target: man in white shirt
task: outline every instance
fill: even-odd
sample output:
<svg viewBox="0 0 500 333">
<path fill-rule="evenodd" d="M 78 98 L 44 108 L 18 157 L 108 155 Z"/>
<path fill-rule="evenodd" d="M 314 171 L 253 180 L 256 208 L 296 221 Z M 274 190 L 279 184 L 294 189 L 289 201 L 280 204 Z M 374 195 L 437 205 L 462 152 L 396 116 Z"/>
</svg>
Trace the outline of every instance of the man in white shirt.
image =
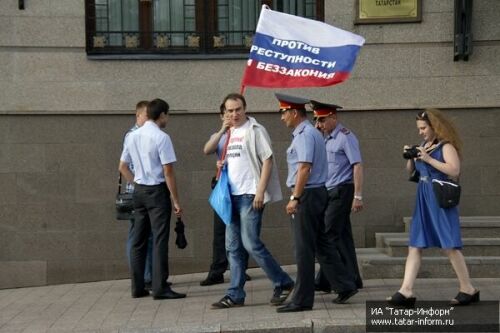
<svg viewBox="0 0 500 333">
<path fill-rule="evenodd" d="M 264 206 L 268 203 L 281 200 L 282 196 L 276 167 L 273 161 L 273 154 L 270 137 L 264 127 L 253 118 L 246 115 L 246 100 L 241 94 L 231 93 L 223 101 L 226 111 L 230 117 L 232 126 L 227 149 L 225 164 L 227 164 L 231 195 L 233 214 L 231 222 L 226 228 L 226 248 L 228 255 L 231 276 L 230 285 L 224 297 L 211 306 L 216 309 L 227 308 L 244 305 L 246 294 L 244 290 L 246 262 L 244 252 L 245 248 L 273 283 L 274 291 L 270 304 L 275 305 L 282 304 L 290 294 L 294 286 L 294 282 L 269 252 L 260 238 L 261 225 Z M 215 139 L 210 142 L 215 150 L 219 142 Z"/>
<path fill-rule="evenodd" d="M 135 123 L 127 132 L 124 137 L 124 142 L 129 134 L 138 129 L 147 121 L 147 106 L 150 102 L 142 100 L 136 104 L 136 119 Z M 152 247 L 153 239 L 151 233 L 148 239 L 148 244 L 146 262 L 144 277 L 145 281 L 146 289 L 150 290 L 151 286 L 152 262 Z M 131 240 L 132 232 L 134 225 L 134 218 L 132 217 L 129 222 L 129 230 L 126 245 L 126 252 L 129 268 L 130 270 L 130 258 Z M 126 182 L 125 193 L 133 193 L 134 189 L 134 182 Z M 133 163 L 129 163 L 129 168 L 132 173 L 134 172 Z"/>
<path fill-rule="evenodd" d="M 163 100 L 155 99 L 148 104 L 147 114 L 148 118 L 144 125 L 127 136 L 122 154 L 120 159 L 119 170 L 129 182 L 134 182 L 135 186 L 133 198 L 135 223 L 131 238 L 131 254 L 132 298 L 148 296 L 149 292 L 145 290 L 144 279 L 144 274 L 148 237 L 151 231 L 153 235 L 153 260 L 152 291 L 154 299 L 169 299 L 182 298 L 187 295 L 174 292 L 167 283 L 169 273 L 168 262 L 168 245 L 170 226 L 170 216 L 173 208 L 176 215 L 180 216 L 182 211 L 179 201 L 175 176 L 173 167 L 176 157 L 170 137 L 160 129 L 165 128 L 168 118 L 169 105 Z M 134 166 L 134 174 L 128 169 L 131 162 Z"/>
<path fill-rule="evenodd" d="M 223 275 L 229 265 L 226 252 L 225 241 L 226 225 L 217 213 L 214 210 L 213 231 L 213 237 L 212 246 L 213 250 L 212 255 L 212 262 L 207 277 L 200 282 L 200 286 L 209 286 L 225 282 Z M 220 112 L 221 126 L 219 130 L 211 136 L 205 145 L 203 151 L 205 155 L 216 154 L 218 162 L 222 159 L 222 153 L 224 149 L 228 132 L 231 126 L 231 121 L 228 114 L 226 114 L 224 104 L 221 104 L 219 108 Z M 214 188 L 217 182 L 217 176 L 212 178 L 211 187 Z M 245 252 L 246 262 L 248 267 L 248 261 L 249 255 Z M 250 275 L 244 274 L 247 281 L 251 280 Z"/>
</svg>

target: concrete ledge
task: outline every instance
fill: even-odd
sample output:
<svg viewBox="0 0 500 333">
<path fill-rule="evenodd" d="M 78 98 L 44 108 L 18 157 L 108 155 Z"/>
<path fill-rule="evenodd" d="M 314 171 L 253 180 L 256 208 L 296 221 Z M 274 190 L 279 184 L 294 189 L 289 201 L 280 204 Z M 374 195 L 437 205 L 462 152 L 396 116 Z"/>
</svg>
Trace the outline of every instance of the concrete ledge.
<svg viewBox="0 0 500 333">
<path fill-rule="evenodd" d="M 375 234 L 376 242 L 376 247 L 380 249 L 385 248 L 386 238 L 406 238 L 407 241 L 408 239 L 408 234 L 407 232 L 397 233 L 389 233 L 391 232 L 385 233 L 377 233 Z"/>
<path fill-rule="evenodd" d="M 19 116 L 40 116 L 63 115 L 120 115 L 134 115 L 133 111 L 126 109 L 81 109 L 75 110 L 37 109 L 33 108 L 31 109 L 0 109 L 0 115 Z M 375 106 L 343 108 L 343 112 L 388 111 L 412 111 L 424 108 L 427 106 L 406 106 L 396 107 L 388 105 L 388 106 Z M 214 114 L 214 109 L 198 109 L 194 108 L 190 109 L 177 109 L 173 108 L 168 112 L 172 115 L 183 115 Z M 497 109 L 500 105 L 477 105 L 471 106 L 451 105 L 439 107 L 442 110 L 466 110 Z M 252 109 L 251 112 L 255 114 L 275 114 L 275 110 L 267 108 L 261 108 L 259 109 Z M 404 219 L 411 219 L 410 217 L 406 217 Z"/>
<path fill-rule="evenodd" d="M 101 333 L 193 333 L 233 333 L 240 332 L 263 333 L 358 333 L 365 332 L 365 320 L 349 318 L 342 318 L 338 319 L 306 319 L 300 320 L 292 319 L 287 321 L 283 320 L 276 320 L 272 321 L 266 320 L 255 322 L 233 324 L 207 325 L 201 326 L 197 325 L 189 326 L 172 326 L 168 328 L 150 328 L 124 329 L 104 331 L 98 331 Z M 294 317 L 294 314 L 289 315 Z M 85 333 L 84 331 L 78 332 Z"/>
<path fill-rule="evenodd" d="M 381 264 L 396 265 L 399 263 L 405 264 L 406 258 L 390 257 L 384 254 L 379 255 L 381 256 L 367 257 L 361 258 L 362 264 L 367 264 L 376 263 L 377 265 Z M 465 259 L 468 265 L 481 264 L 485 265 L 492 264 L 500 264 L 500 256 L 490 257 L 485 257 L 477 256 L 475 257 L 466 257 Z M 444 264 L 449 263 L 449 259 L 446 257 L 422 257 L 422 264 L 437 264 L 441 265 Z"/>
<path fill-rule="evenodd" d="M 391 257 L 381 252 L 377 253 L 374 253 L 358 257 L 360 264 L 361 273 L 364 279 L 369 279 L 392 278 L 396 276 L 403 276 L 406 258 L 404 257 Z M 500 272 L 500 257 L 497 256 L 493 257 L 466 257 L 465 259 L 472 278 L 494 278 L 499 276 Z M 422 257 L 422 265 L 418 275 L 419 278 L 450 278 L 456 276 L 447 257 Z"/>
<path fill-rule="evenodd" d="M 191 326 L 182 325 L 184 326 L 172 326 L 168 328 L 147 328 L 149 329 L 142 328 L 130 329 L 110 330 L 109 333 L 116 332 L 117 333 L 220 333 L 221 329 L 220 325 L 213 325 L 209 326 L 205 325 L 201 327 L 199 325 L 190 327 Z M 99 332 L 102 333 L 107 333 L 109 332 Z"/>
<path fill-rule="evenodd" d="M 323 319 L 314 319 L 312 332 L 315 333 L 360 333 L 365 332 L 366 328 L 365 320 L 359 319 L 345 318 L 335 319 L 336 320 L 330 319 L 327 320 Z"/>
<path fill-rule="evenodd" d="M 462 238 L 462 243 L 463 241 L 464 246 L 496 246 L 500 245 L 500 239 L 496 238 Z M 403 246 L 408 247 L 408 236 L 405 237 L 397 237 L 399 236 L 391 237 L 385 237 L 385 246 Z"/>
<path fill-rule="evenodd" d="M 0 261 L 0 289 L 37 286 L 42 286 L 47 284 L 46 276 L 47 276 L 47 261 Z"/>
<path fill-rule="evenodd" d="M 245 323 L 221 325 L 221 332 L 227 333 L 234 332 L 241 332 L 264 333 L 307 333 L 314 332 L 313 327 L 313 322 L 309 319 L 299 320 L 301 321 L 291 319 L 293 320 L 287 321 L 283 320 L 263 321 L 251 322 Z"/>
<path fill-rule="evenodd" d="M 464 247 L 462 251 L 465 257 L 482 256 L 497 256 L 500 252 L 500 238 L 462 238 L 463 245 Z M 405 237 L 392 237 L 388 236 L 384 237 L 383 251 L 391 257 L 406 257 L 408 253 L 408 235 Z M 423 257 L 430 257 L 443 256 L 443 250 L 436 248 L 425 249 L 423 253 Z"/>
<path fill-rule="evenodd" d="M 460 222 L 461 228 L 463 232 L 468 228 L 500 228 L 500 216 L 460 216 Z M 408 232 L 410 227 L 412 218 L 410 217 L 404 217 L 403 222 L 405 226 L 405 231 Z"/>
</svg>

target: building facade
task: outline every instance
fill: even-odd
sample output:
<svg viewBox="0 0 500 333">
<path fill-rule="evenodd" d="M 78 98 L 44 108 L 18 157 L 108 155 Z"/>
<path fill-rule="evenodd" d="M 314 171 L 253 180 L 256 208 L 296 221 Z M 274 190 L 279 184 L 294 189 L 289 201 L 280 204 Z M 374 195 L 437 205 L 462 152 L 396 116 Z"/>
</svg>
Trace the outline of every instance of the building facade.
<svg viewBox="0 0 500 333">
<path fill-rule="evenodd" d="M 161 97 L 169 102 L 172 114 L 166 130 L 172 138 L 179 161 L 175 164 L 189 245 L 185 250 L 176 249 L 174 242 L 170 241 L 172 274 L 207 271 L 211 257 L 212 213 L 207 201 L 210 190 L 210 180 L 215 171 L 215 158 L 202 155 L 203 144 L 219 127 L 218 106 L 227 93 L 237 91 L 246 61 L 245 49 L 252 30 L 253 21 L 230 22 L 230 1 L 185 1 L 182 35 L 171 35 L 176 27 L 159 27 L 156 35 L 142 37 L 143 22 L 151 22 L 153 13 L 137 8 L 141 20 L 131 27 L 122 26 L 122 35 L 114 36 L 99 21 L 99 10 L 91 12 L 88 0 L 48 0 L 26 1 L 22 10 L 18 0 L 2 0 L 0 4 L 0 240 L 0 288 L 128 278 L 125 250 L 128 222 L 114 219 L 114 204 L 118 175 L 117 167 L 124 133 L 134 122 L 134 105 L 140 100 Z M 496 0 L 476 1 L 472 13 L 473 52 L 467 61 L 454 61 L 454 1 L 422 1 L 422 22 L 354 25 L 356 7 L 353 1 L 319 1 L 302 13 L 363 36 L 366 40 L 350 79 L 342 84 L 324 88 L 280 90 L 287 93 L 342 105 L 341 122 L 358 135 L 365 165 L 364 211 L 352 218 L 357 247 L 373 247 L 375 232 L 402 230 L 402 217 L 411 215 L 415 192 L 414 184 L 408 182 L 402 157 L 402 145 L 419 143 L 414 121 L 417 110 L 428 107 L 440 107 L 456 121 L 464 142 L 461 215 L 500 215 L 500 49 L 500 2 Z M 286 172 L 285 152 L 291 133 L 280 121 L 273 89 L 249 88 L 246 92 L 248 112 L 267 127 L 273 140 L 284 193 Z M 290 225 L 281 202 L 266 208 L 263 224 L 263 239 L 282 264 L 293 263 L 293 248 Z M 282 1 L 266 2 L 286 11 Z M 211 14 L 205 22 L 198 22 L 204 10 Z M 138 1 L 153 6 L 157 1 Z M 95 0 L 94 4 L 118 2 Z M 165 49 L 148 52 L 159 45 Z M 211 8 L 197 8 L 200 2 Z"/>
</svg>

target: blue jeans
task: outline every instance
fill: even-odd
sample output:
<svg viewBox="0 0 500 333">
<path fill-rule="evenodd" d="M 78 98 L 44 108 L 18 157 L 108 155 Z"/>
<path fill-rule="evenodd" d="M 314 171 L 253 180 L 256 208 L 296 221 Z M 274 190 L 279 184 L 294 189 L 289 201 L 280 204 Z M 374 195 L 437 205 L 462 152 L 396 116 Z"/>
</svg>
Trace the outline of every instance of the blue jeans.
<svg viewBox="0 0 500 333">
<path fill-rule="evenodd" d="M 228 252 L 228 257 L 231 277 L 227 295 L 235 302 L 239 303 L 244 301 L 246 294 L 244 290 L 246 262 L 245 255 L 245 248 L 248 253 L 264 271 L 273 284 L 274 288 L 288 286 L 294 282 L 287 273 L 283 271 L 278 262 L 276 261 L 260 239 L 261 226 L 263 210 L 255 210 L 252 205 L 255 195 L 244 195 L 231 196 L 233 208 L 231 224 L 226 227 L 226 249 Z"/>
<path fill-rule="evenodd" d="M 146 260 L 146 264 L 144 274 L 144 282 L 147 283 L 151 283 L 152 281 L 152 254 L 153 236 L 151 232 L 148 239 L 148 244 Z M 126 253 L 129 267 L 130 269 L 130 259 L 131 241 L 131 237 L 132 231 L 134 224 L 134 219 L 131 219 L 130 222 L 129 231 L 126 246 Z"/>
</svg>

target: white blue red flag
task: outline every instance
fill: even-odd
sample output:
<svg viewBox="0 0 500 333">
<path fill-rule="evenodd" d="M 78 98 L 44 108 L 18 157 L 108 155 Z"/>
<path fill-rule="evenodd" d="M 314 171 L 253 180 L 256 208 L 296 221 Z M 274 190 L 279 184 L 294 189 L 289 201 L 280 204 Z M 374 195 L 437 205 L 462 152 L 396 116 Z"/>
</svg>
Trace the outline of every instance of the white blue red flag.
<svg viewBox="0 0 500 333">
<path fill-rule="evenodd" d="M 327 86 L 339 83 L 347 79 L 353 67 L 358 53 L 365 40 L 361 36 L 337 28 L 322 22 L 274 11 L 264 5 L 261 11 L 247 65 L 241 83 L 243 92 L 244 86 L 287 88 Z"/>
</svg>

